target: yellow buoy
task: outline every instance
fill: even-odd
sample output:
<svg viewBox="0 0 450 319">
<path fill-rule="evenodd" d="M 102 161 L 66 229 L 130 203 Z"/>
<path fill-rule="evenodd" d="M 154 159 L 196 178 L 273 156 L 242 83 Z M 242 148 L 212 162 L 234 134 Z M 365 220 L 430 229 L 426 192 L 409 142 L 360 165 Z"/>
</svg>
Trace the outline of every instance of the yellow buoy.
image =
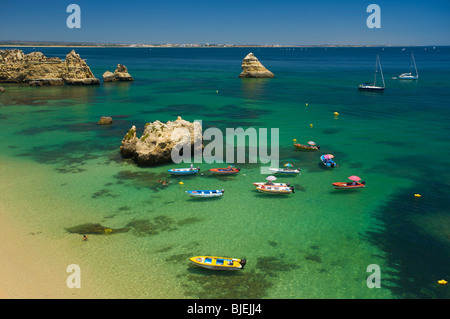
<svg viewBox="0 0 450 319">
<path fill-rule="evenodd" d="M 297 139 L 293 139 L 293 142 L 297 142 Z"/>
<path fill-rule="evenodd" d="M 337 116 L 340 114 L 338 112 L 334 112 L 334 115 Z"/>
<path fill-rule="evenodd" d="M 184 183 L 183 182 L 179 182 L 179 185 L 183 185 Z"/>
<path fill-rule="evenodd" d="M 308 106 L 308 103 L 306 103 L 306 106 Z"/>
<path fill-rule="evenodd" d="M 310 127 L 313 127 L 313 124 L 310 124 Z"/>
<path fill-rule="evenodd" d="M 217 91 L 216 89 L 216 93 L 219 93 L 218 89 Z"/>
<path fill-rule="evenodd" d="M 415 197 L 421 197 L 421 195 L 419 194 L 414 194 Z"/>
<path fill-rule="evenodd" d="M 446 285 L 448 282 L 446 280 L 442 279 L 443 280 L 438 280 L 438 284 L 442 285 Z"/>
</svg>

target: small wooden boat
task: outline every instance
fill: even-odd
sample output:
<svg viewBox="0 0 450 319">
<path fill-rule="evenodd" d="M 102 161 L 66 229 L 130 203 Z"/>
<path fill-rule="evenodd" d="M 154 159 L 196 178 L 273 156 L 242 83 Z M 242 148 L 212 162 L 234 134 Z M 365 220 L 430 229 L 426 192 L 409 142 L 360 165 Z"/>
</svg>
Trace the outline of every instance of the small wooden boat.
<svg viewBox="0 0 450 319">
<path fill-rule="evenodd" d="M 261 182 L 254 182 L 253 185 L 256 186 L 265 186 L 282 187 L 290 187 L 290 183 L 277 183 Z"/>
<path fill-rule="evenodd" d="M 279 186 L 275 187 L 276 186 L 263 185 L 261 185 L 256 187 L 257 190 L 262 193 L 281 194 L 289 194 L 294 193 L 294 187 L 290 186 L 291 187 L 283 187 Z"/>
<path fill-rule="evenodd" d="M 228 168 L 217 168 L 209 169 L 209 170 L 212 174 L 219 175 L 233 175 L 239 173 L 240 169 L 241 168 L 237 168 L 230 166 L 226 167 Z"/>
<path fill-rule="evenodd" d="M 326 167 L 333 168 L 338 167 L 338 165 L 331 159 L 333 158 L 326 155 L 322 155 L 320 158 L 322 162 Z"/>
<path fill-rule="evenodd" d="M 242 270 L 246 264 L 246 259 L 241 259 L 224 257 L 204 256 L 196 256 L 188 259 L 196 265 L 209 269 L 218 270 Z"/>
<path fill-rule="evenodd" d="M 169 173 L 173 175 L 191 175 L 199 173 L 200 169 L 199 167 L 195 168 L 191 167 L 192 168 L 188 168 L 172 169 L 168 170 Z"/>
<path fill-rule="evenodd" d="M 220 190 L 194 190 L 186 191 L 187 194 L 192 197 L 207 197 L 205 198 L 212 197 L 219 197 L 223 196 L 224 192 L 224 189 Z"/>
<path fill-rule="evenodd" d="M 296 143 L 295 145 L 294 143 L 294 147 L 297 149 L 304 150 L 313 150 L 315 151 L 320 150 L 320 146 L 318 145 L 308 145 Z"/>
<path fill-rule="evenodd" d="M 269 168 L 270 171 L 277 174 L 298 174 L 300 173 L 300 169 L 282 168 Z"/>
<path fill-rule="evenodd" d="M 354 189 L 365 188 L 365 182 L 363 181 L 359 182 L 338 182 L 332 183 L 333 187 L 336 189 Z"/>
</svg>

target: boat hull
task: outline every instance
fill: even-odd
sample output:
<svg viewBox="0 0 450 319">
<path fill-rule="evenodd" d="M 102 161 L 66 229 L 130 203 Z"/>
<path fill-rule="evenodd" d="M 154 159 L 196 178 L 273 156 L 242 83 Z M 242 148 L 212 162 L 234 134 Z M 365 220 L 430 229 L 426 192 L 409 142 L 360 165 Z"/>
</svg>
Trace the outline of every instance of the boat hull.
<svg viewBox="0 0 450 319">
<path fill-rule="evenodd" d="M 296 149 L 303 150 L 318 151 L 320 148 L 318 146 L 314 146 L 299 144 L 294 144 L 294 146 Z"/>
<path fill-rule="evenodd" d="M 385 88 L 384 87 L 368 86 L 360 86 L 357 88 L 361 91 L 370 91 L 383 92 Z"/>
<path fill-rule="evenodd" d="M 181 169 L 171 169 L 167 171 L 172 175 L 193 175 L 199 173 L 200 169 L 198 168 L 191 169 L 189 168 L 185 168 Z"/>
<path fill-rule="evenodd" d="M 398 79 L 405 80 L 417 80 L 418 78 L 418 76 L 406 75 L 402 75 L 398 76 Z"/>
<path fill-rule="evenodd" d="M 219 175 L 234 175 L 238 173 L 239 173 L 240 169 L 234 168 L 230 169 L 226 168 L 215 168 L 213 169 L 209 169 L 209 170 L 212 174 Z"/>
<path fill-rule="evenodd" d="M 320 158 L 322 162 L 325 166 L 330 168 L 334 168 L 338 166 L 333 160 L 329 159 L 328 162 L 325 162 L 325 159 L 323 154 Z"/>
<path fill-rule="evenodd" d="M 281 187 L 288 187 L 291 185 L 288 183 L 277 183 L 267 184 L 267 182 L 256 182 L 252 184 L 255 186 L 264 186 Z"/>
<path fill-rule="evenodd" d="M 283 187 L 277 186 L 279 187 L 268 186 L 263 185 L 255 187 L 257 190 L 262 193 L 273 194 L 277 194 L 284 195 L 293 193 L 293 187 Z"/>
<path fill-rule="evenodd" d="M 299 174 L 300 172 L 300 170 L 298 169 L 291 169 L 273 168 L 269 168 L 270 171 L 277 174 Z"/>
<path fill-rule="evenodd" d="M 191 191 L 186 191 L 186 192 L 190 197 L 205 198 L 218 197 L 222 197 L 224 192 L 224 190 L 189 190 Z"/>
<path fill-rule="evenodd" d="M 224 270 L 233 271 L 242 270 L 245 264 L 245 260 L 234 258 L 225 257 L 205 256 L 197 256 L 189 259 L 194 264 L 201 267 L 214 270 Z"/>
<path fill-rule="evenodd" d="M 365 188 L 365 184 L 361 183 L 356 183 L 356 185 L 351 184 L 353 183 L 343 182 L 336 182 L 332 184 L 335 189 L 358 189 Z"/>
</svg>

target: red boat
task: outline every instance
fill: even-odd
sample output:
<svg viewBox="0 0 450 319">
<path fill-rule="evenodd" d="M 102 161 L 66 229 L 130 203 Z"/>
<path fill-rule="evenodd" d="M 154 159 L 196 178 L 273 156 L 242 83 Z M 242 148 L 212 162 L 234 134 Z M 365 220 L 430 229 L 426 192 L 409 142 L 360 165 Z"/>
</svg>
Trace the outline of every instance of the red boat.
<svg viewBox="0 0 450 319">
<path fill-rule="evenodd" d="M 359 182 L 338 182 L 332 183 L 335 189 L 352 189 L 365 188 L 365 182 L 363 181 Z"/>
<path fill-rule="evenodd" d="M 309 150 L 320 150 L 320 146 L 316 145 L 307 145 L 296 143 L 298 144 L 294 144 L 294 146 L 296 149 Z"/>
<path fill-rule="evenodd" d="M 209 169 L 209 170 L 212 174 L 221 175 L 232 175 L 237 174 L 240 170 L 240 168 L 236 168 L 232 166 L 228 166 L 227 168 L 217 168 Z"/>
</svg>

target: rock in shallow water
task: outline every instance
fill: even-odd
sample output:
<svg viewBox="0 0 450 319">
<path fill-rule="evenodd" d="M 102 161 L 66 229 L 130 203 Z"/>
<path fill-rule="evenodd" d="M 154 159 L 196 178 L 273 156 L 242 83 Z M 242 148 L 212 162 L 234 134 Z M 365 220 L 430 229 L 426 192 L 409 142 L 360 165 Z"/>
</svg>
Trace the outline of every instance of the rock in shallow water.
<svg viewBox="0 0 450 319">
<path fill-rule="evenodd" d="M 105 125 L 111 125 L 113 122 L 112 117 L 102 116 L 99 121 L 98 124 Z"/>
<path fill-rule="evenodd" d="M 253 53 L 249 53 L 243 60 L 242 65 L 242 70 L 243 70 L 239 76 L 239 77 L 244 78 L 273 78 L 274 74 L 264 67 L 254 55 Z"/>
<path fill-rule="evenodd" d="M 202 127 L 200 122 L 189 122 L 179 117 L 174 121 L 169 121 L 165 123 L 158 121 L 146 124 L 141 138 L 137 138 L 136 133 L 136 128 L 134 125 L 124 137 L 120 149 L 122 156 L 126 158 L 133 158 L 139 165 L 146 166 L 154 166 L 173 162 L 172 157 L 172 149 L 190 149 L 192 156 L 194 153 L 194 148 L 202 148 Z"/>
<path fill-rule="evenodd" d="M 106 82 L 127 81 L 134 81 L 133 77 L 129 74 L 127 69 L 124 65 L 118 64 L 118 65 L 114 73 L 107 71 L 103 74 L 103 81 Z"/>
<path fill-rule="evenodd" d="M 29 83 L 34 86 L 51 85 L 60 85 L 65 83 L 71 85 L 97 85 L 101 82 L 94 76 L 86 62 L 73 50 L 67 55 L 64 61 L 57 57 L 46 57 L 40 52 L 33 52 L 25 55 L 22 50 L 0 50 L 0 82 L 13 83 Z"/>
</svg>

